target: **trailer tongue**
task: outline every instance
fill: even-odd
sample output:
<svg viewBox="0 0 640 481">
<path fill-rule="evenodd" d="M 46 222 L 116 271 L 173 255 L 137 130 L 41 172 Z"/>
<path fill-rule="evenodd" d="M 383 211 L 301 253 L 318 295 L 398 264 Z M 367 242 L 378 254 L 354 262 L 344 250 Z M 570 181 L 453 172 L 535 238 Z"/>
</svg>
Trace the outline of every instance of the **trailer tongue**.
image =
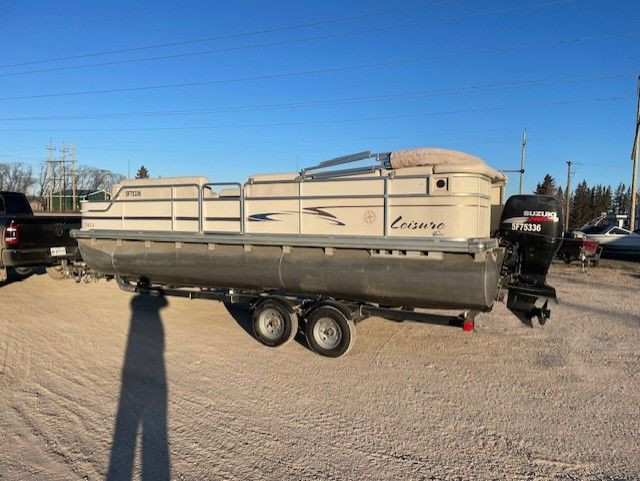
<svg viewBox="0 0 640 481">
<path fill-rule="evenodd" d="M 562 238 L 562 211 L 554 197 L 516 196 L 509 199 L 500 218 L 505 176 L 472 155 L 441 149 L 418 149 L 380 154 L 364 152 L 326 161 L 297 173 L 252 176 L 246 183 L 210 183 L 204 178 L 128 180 L 115 187 L 111 201 L 83 203 L 83 228 L 75 233 L 83 258 L 94 271 L 118 277 L 120 286 L 128 290 L 249 302 L 254 309 L 253 326 L 257 339 L 270 346 L 285 344 L 301 327 L 312 349 L 326 356 L 340 356 L 353 345 L 354 324 L 368 315 L 379 314 L 392 318 L 413 318 L 421 315 L 413 308 L 464 309 L 466 326 L 472 325 L 474 314 L 490 310 L 502 288 L 509 289 L 507 305 L 522 321 L 544 323 L 549 315 L 547 300 L 555 297 L 555 290 L 546 284 L 546 272 Z M 343 168 L 337 166 L 371 159 L 372 166 Z"/>
</svg>

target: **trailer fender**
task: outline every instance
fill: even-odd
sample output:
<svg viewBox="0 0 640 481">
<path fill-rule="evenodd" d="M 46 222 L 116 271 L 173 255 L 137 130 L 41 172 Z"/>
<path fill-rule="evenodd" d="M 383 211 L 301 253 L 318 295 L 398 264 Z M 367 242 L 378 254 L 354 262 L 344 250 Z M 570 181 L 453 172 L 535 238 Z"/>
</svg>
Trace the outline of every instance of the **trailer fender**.
<svg viewBox="0 0 640 481">
<path fill-rule="evenodd" d="M 263 296 L 259 296 L 253 301 L 250 304 L 251 309 L 254 309 L 264 302 L 268 300 L 274 300 L 282 304 L 290 313 L 294 314 L 298 314 L 296 307 L 292 301 L 284 296 L 280 295 L 275 295 L 270 294 Z"/>
<path fill-rule="evenodd" d="M 301 317 L 305 319 L 314 311 L 319 308 L 326 306 L 332 307 L 340 311 L 346 318 L 355 322 L 359 321 L 359 313 L 357 309 L 353 309 L 349 307 L 346 303 L 342 302 L 332 299 L 324 299 L 320 301 L 315 303 L 314 303 L 304 311 Z"/>
</svg>

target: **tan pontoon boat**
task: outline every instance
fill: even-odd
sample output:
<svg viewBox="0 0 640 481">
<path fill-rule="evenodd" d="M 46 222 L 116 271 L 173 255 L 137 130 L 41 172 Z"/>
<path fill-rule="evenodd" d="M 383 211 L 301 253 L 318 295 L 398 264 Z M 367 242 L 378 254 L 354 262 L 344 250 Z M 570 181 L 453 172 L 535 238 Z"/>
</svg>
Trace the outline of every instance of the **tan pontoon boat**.
<svg viewBox="0 0 640 481">
<path fill-rule="evenodd" d="M 545 283 L 546 272 L 561 235 L 561 210 L 553 197 L 517 196 L 510 199 L 500 222 L 505 176 L 476 157 L 456 151 L 428 148 L 379 154 L 364 152 L 329 160 L 300 172 L 251 176 L 245 184 L 210 182 L 204 177 L 190 177 L 123 181 L 114 187 L 111 200 L 82 203 L 82 229 L 75 232 L 84 261 L 99 273 L 117 276 L 121 286 L 129 290 L 161 290 L 166 293 L 197 297 L 248 299 L 254 308 L 254 330 L 259 340 L 269 345 L 281 345 L 296 334 L 300 320 L 310 346 L 322 355 L 343 355 L 353 342 L 353 323 L 373 313 L 393 317 L 412 317 L 412 308 L 465 309 L 470 323 L 475 312 L 490 310 L 501 287 L 509 287 L 509 307 L 523 319 L 546 319 L 549 309 L 536 307 L 537 302 L 556 295 Z M 350 169 L 344 165 L 369 160 L 374 164 Z"/>
</svg>

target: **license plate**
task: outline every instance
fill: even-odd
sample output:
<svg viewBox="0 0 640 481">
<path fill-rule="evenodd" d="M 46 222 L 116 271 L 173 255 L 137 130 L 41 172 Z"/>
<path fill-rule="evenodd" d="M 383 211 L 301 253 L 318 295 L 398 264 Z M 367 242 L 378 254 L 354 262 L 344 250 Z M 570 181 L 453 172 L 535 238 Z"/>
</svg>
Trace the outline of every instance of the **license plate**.
<svg viewBox="0 0 640 481">
<path fill-rule="evenodd" d="M 64 256 L 68 253 L 66 253 L 66 249 L 63 245 L 63 247 L 54 247 L 50 248 L 50 252 L 51 256 Z"/>
</svg>

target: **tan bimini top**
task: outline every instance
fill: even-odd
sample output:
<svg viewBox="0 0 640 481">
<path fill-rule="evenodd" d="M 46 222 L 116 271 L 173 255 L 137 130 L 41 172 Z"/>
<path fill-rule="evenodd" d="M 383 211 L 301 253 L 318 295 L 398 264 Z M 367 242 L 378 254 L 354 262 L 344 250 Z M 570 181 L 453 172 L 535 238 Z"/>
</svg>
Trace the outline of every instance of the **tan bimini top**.
<svg viewBox="0 0 640 481">
<path fill-rule="evenodd" d="M 459 151 L 441 148 L 425 147 L 390 152 L 389 156 L 390 166 L 392 171 L 406 170 L 406 174 L 429 174 L 470 173 L 486 175 L 494 183 L 506 182 L 506 176 L 501 172 L 489 166 L 479 157 Z M 274 173 L 253 175 L 249 177 L 249 182 L 262 181 L 278 181 L 293 180 L 299 177 L 299 172 L 287 172 L 285 173 Z M 385 170 L 383 169 L 373 176 L 385 175 Z"/>
<path fill-rule="evenodd" d="M 391 168 L 395 169 L 399 169 L 422 166 L 431 167 L 433 173 L 478 173 L 486 175 L 491 178 L 494 182 L 505 181 L 506 179 L 505 175 L 497 170 L 489 166 L 480 158 L 463 152 L 452 150 L 439 148 L 425 147 L 391 152 L 390 157 Z"/>
</svg>

